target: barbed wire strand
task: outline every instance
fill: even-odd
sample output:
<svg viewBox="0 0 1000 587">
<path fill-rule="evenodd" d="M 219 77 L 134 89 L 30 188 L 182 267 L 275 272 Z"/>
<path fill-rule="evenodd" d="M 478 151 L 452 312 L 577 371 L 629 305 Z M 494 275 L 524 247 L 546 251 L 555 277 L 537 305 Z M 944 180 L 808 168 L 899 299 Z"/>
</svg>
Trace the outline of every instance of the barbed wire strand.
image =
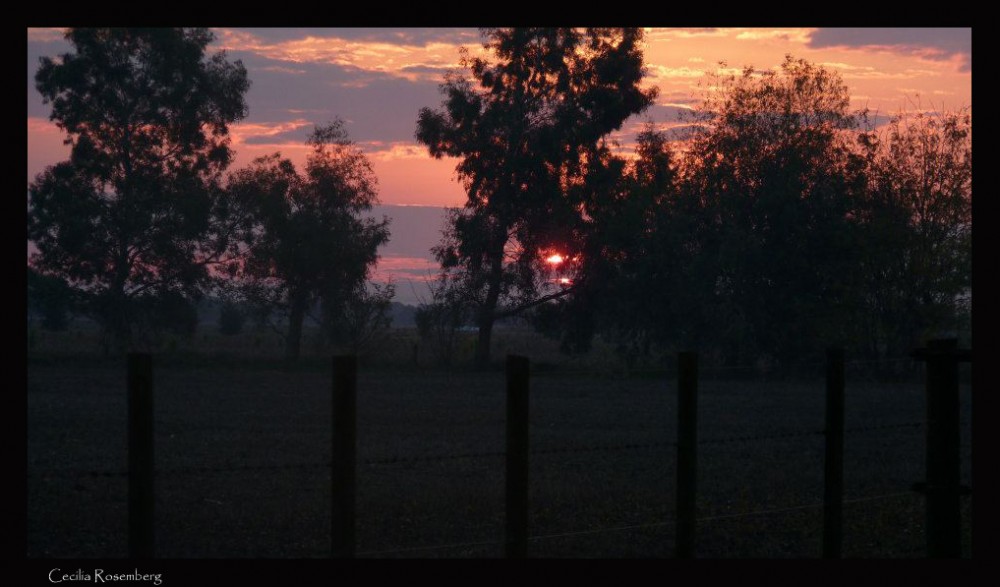
<svg viewBox="0 0 1000 587">
<path fill-rule="evenodd" d="M 305 463 L 240 465 L 166 467 L 155 470 L 156 475 L 221 473 L 236 472 L 323 468 L 332 466 L 330 461 Z M 548 455 L 611 451 L 642 450 L 677 447 L 677 442 L 661 441 L 660 442 L 554 447 L 531 450 L 529 454 L 541 456 Z M 489 452 L 436 455 L 396 456 L 362 459 L 360 464 L 370 466 L 484 458 L 499 458 L 507 455 L 503 450 Z M 805 431 L 755 435 L 746 435 L 704 439 L 697 441 L 698 445 L 720 444 L 824 436 L 825 430 L 809 430 Z M 128 470 L 92 470 L 65 469 L 28 473 L 33 477 L 58 476 L 107 477 L 123 477 L 128 475 Z M 913 422 L 893 423 L 846 427 L 844 433 L 855 433 L 908 428 L 921 428 L 927 425 L 926 420 Z M 969 420 L 962 420 L 959 425 L 968 426 Z"/>
<path fill-rule="evenodd" d="M 764 515 L 769 515 L 824 507 L 824 503 L 806 504 L 746 512 L 741 512 L 730 514 L 726 514 L 697 518 L 697 521 L 716 521 L 726 519 Z M 912 491 L 899 492 L 854 498 L 846 498 L 841 501 L 845 504 L 860 503 L 915 495 L 916 492 Z"/>
<path fill-rule="evenodd" d="M 530 536 L 527 540 L 533 541 L 558 538 L 612 532 L 668 526 L 676 524 L 675 520 L 643 524 L 638 524 L 623 526 L 601 528 L 544 535 Z"/>
<path fill-rule="evenodd" d="M 637 368 L 627 369 L 620 365 L 609 365 L 597 368 L 550 368 L 546 366 L 540 366 L 536 364 L 532 374 L 540 376 L 567 375 L 598 375 L 605 376 L 628 375 L 674 375 L 676 369 L 672 366 Z M 747 372 L 752 372 L 765 376 L 769 373 L 766 369 L 757 373 L 762 367 L 758 364 L 741 364 L 737 365 L 710 367 L 705 367 L 699 370 L 699 375 L 708 375 L 738 371 Z M 876 364 L 883 365 L 906 363 L 919 364 L 917 360 L 911 357 L 899 357 L 879 359 L 855 359 L 843 362 L 845 367 Z M 796 368 L 825 366 L 827 362 L 825 358 L 796 364 Z M 823 373 L 817 373 L 817 378 L 822 378 Z"/>
<path fill-rule="evenodd" d="M 528 536 L 528 541 L 536 541 L 615 532 L 662 527 L 676 525 L 676 520 L 598 528 L 541 535 Z M 498 546 L 504 543 L 502 541 L 488 541 L 407 547 L 401 548 L 359 552 L 357 556 L 366 556 L 458 548 L 464 548 L 490 545 Z M 822 508 L 824 503 L 814 503 L 787 507 L 702 517 L 695 519 L 699 522 L 709 522 L 735 518 L 777 514 L 810 509 Z M 912 496 L 914 492 L 910 491 L 844 499 L 843 503 L 858 503 L 899 497 Z"/>
<path fill-rule="evenodd" d="M 454 543 L 424 546 L 419 546 L 398 548 L 382 550 L 373 550 L 357 552 L 355 556 L 371 556 L 387 554 L 397 554 L 409 552 L 414 552 L 460 548 L 474 547 L 491 545 L 495 546 L 503 543 L 499 541 L 488 541 L 461 543 Z"/>
</svg>

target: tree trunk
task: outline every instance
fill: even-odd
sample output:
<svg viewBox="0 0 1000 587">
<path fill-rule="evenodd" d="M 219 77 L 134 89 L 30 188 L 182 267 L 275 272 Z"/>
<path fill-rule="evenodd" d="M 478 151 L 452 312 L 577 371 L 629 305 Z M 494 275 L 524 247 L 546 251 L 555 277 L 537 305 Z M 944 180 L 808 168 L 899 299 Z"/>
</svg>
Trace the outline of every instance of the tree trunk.
<svg viewBox="0 0 1000 587">
<path fill-rule="evenodd" d="M 478 320 L 478 337 L 475 358 L 475 366 L 479 369 L 484 369 L 488 367 L 490 359 L 490 350 L 492 329 L 496 319 L 495 315 L 500 293 L 503 270 L 503 248 L 504 242 L 500 242 L 498 249 L 491 256 L 491 263 L 487 295 L 484 305 L 480 309 Z"/>
<path fill-rule="evenodd" d="M 288 332 L 286 336 L 286 350 L 285 357 L 287 362 L 291 363 L 297 361 L 300 355 L 302 332 L 307 303 L 307 296 L 299 295 L 293 295 L 291 298 L 291 304 L 289 318 Z"/>
<path fill-rule="evenodd" d="M 104 309 L 107 313 L 106 318 L 110 323 L 108 327 L 112 346 L 116 353 L 123 354 L 131 350 L 132 342 L 131 338 L 130 301 L 125 293 L 126 270 L 118 269 L 111 287 L 111 300 L 110 307 Z"/>
</svg>

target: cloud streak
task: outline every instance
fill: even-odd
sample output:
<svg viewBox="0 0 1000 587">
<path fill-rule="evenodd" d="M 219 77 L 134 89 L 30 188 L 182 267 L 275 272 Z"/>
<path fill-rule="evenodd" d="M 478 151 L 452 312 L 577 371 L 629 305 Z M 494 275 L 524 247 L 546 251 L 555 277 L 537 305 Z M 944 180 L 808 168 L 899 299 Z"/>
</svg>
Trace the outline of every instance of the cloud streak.
<svg viewBox="0 0 1000 587">
<path fill-rule="evenodd" d="M 460 67 L 460 43 L 430 38 L 417 39 L 403 31 L 389 35 L 372 34 L 361 38 L 350 38 L 343 36 L 335 29 L 323 34 L 308 32 L 303 37 L 287 36 L 268 38 L 266 31 L 227 29 L 217 29 L 218 45 L 226 51 L 251 53 L 269 60 L 293 64 L 317 64 L 336 65 L 350 70 L 399 78 L 413 82 L 429 80 L 439 82 L 444 72 Z M 375 78 L 356 77 L 343 83 L 349 87 L 364 87 Z M 477 45 L 468 47 L 471 54 L 477 54 L 482 49 Z M 285 68 L 297 72 L 295 67 Z"/>
<path fill-rule="evenodd" d="M 964 72 L 971 71 L 971 28 L 874 28 L 820 28 L 811 35 L 808 46 L 814 48 L 838 48 L 873 51 L 882 51 L 913 55 L 929 60 L 955 62 L 958 69 Z"/>
<path fill-rule="evenodd" d="M 48 27 L 44 28 L 27 28 L 27 40 L 30 42 L 43 43 L 47 43 L 63 41 L 66 29 L 58 27 Z"/>
</svg>

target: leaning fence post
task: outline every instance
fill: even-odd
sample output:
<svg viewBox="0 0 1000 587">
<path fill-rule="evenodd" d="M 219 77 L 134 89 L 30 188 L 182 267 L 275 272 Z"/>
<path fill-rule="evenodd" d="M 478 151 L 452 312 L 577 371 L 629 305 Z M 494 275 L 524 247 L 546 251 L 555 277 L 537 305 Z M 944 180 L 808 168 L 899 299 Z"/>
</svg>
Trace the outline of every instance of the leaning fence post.
<svg viewBox="0 0 1000 587">
<path fill-rule="evenodd" d="M 823 557 L 830 559 L 840 558 L 842 553 L 843 499 L 844 404 L 845 377 L 843 349 L 828 349 L 827 354 L 825 436 L 825 469 Z"/>
<path fill-rule="evenodd" d="M 505 553 L 507 558 L 527 558 L 528 521 L 529 449 L 529 359 L 522 356 L 508 355 L 506 365 L 507 406 L 506 423 L 506 520 Z"/>
<path fill-rule="evenodd" d="M 678 352 L 678 423 L 677 534 L 676 557 L 681 558 L 693 558 L 695 553 L 696 465 L 697 419 L 697 352 Z"/>
<path fill-rule="evenodd" d="M 957 349 L 957 339 L 930 340 L 926 348 L 915 350 L 913 356 L 927 363 L 926 389 L 927 393 L 927 452 L 926 461 L 927 521 L 926 526 L 928 558 L 959 558 L 961 554 L 960 473 L 960 444 L 958 360 L 971 360 L 971 351 Z"/>
<path fill-rule="evenodd" d="M 331 477 L 332 481 L 331 504 L 331 556 L 335 558 L 353 558 L 356 552 L 355 543 L 356 425 L 356 393 L 357 357 L 352 356 L 334 356 L 332 363 L 332 448 Z"/>
<path fill-rule="evenodd" d="M 148 559 L 154 557 L 154 424 L 152 358 L 149 353 L 130 353 L 127 357 L 128 416 L 128 480 L 129 532 L 128 537 L 129 557 L 135 559 Z"/>
</svg>

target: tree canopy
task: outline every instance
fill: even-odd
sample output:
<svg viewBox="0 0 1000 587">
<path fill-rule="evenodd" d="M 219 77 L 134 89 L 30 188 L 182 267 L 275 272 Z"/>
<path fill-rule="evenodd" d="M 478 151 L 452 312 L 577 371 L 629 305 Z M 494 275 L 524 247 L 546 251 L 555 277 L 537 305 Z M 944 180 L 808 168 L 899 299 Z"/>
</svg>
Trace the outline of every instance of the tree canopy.
<svg viewBox="0 0 1000 587">
<path fill-rule="evenodd" d="M 861 244 L 867 252 L 859 265 L 866 294 L 864 350 L 875 355 L 881 348 L 892 354 L 903 354 L 927 336 L 944 334 L 955 335 L 969 327 L 971 320 L 972 145 L 971 114 L 966 108 L 955 112 L 906 114 L 897 115 L 884 128 L 865 132 L 859 138 L 860 149 L 866 158 L 868 183 L 864 205 L 858 212 Z"/>
<path fill-rule="evenodd" d="M 229 125 L 247 116 L 244 95 L 250 86 L 242 63 L 228 61 L 223 51 L 207 57 L 206 48 L 214 37 L 208 29 L 147 29 L 101 28 L 69 30 L 66 35 L 74 50 L 54 58 L 43 57 L 35 79 L 38 91 L 52 108 L 50 119 L 66 133 L 71 149 L 70 159 L 45 169 L 29 186 L 28 237 L 39 250 L 30 261 L 39 271 L 61 277 L 90 294 L 90 309 L 122 346 L 132 342 L 133 327 L 148 304 L 139 300 L 175 293 L 193 294 L 209 275 L 207 266 L 222 261 L 232 246 L 230 227 L 221 216 L 219 178 L 232 159 L 228 135 Z"/>
<path fill-rule="evenodd" d="M 607 135 L 652 103 L 656 90 L 640 88 L 643 72 L 640 29 L 591 28 L 587 29 L 514 28 L 484 30 L 487 57 L 463 58 L 464 71 L 448 76 L 441 89 L 445 97 L 442 110 L 423 108 L 419 114 L 416 136 L 434 157 L 458 157 L 456 171 L 469 196 L 465 207 L 452 213 L 443 243 L 435 250 L 444 272 L 458 273 L 461 279 L 449 279 L 465 290 L 464 297 L 474 304 L 479 333 L 476 360 L 481 366 L 488 362 L 491 331 L 500 304 L 516 305 L 537 295 L 539 276 L 544 274 L 543 252 L 558 251 L 570 258 L 581 249 L 587 208 L 603 195 L 591 182 L 594 168 L 608 155 Z"/>
<path fill-rule="evenodd" d="M 696 114 L 701 125 L 690 147 L 684 188 L 699 196 L 709 219 L 702 239 L 714 261 L 712 290 L 704 293 L 716 302 L 717 316 L 724 316 L 730 332 L 728 359 L 743 363 L 760 352 L 779 362 L 802 356 L 807 340 L 838 344 L 850 336 L 839 329 L 852 322 L 848 302 L 857 254 L 849 213 L 863 195 L 863 168 L 853 149 L 853 131 L 858 130 L 858 120 L 849 109 L 849 91 L 839 76 L 820 66 L 788 57 L 777 71 L 746 68 L 741 74 L 714 80 L 718 89 L 711 93 Z"/>
<path fill-rule="evenodd" d="M 639 135 L 635 158 L 617 163 L 623 171 L 606 183 L 608 207 L 593 211 L 586 268 L 592 278 L 572 296 L 537 316 L 550 332 L 560 333 L 571 350 L 586 350 L 589 337 L 597 331 L 629 359 L 649 351 L 651 342 L 666 348 L 695 348 L 729 365 L 765 364 L 782 369 L 820 358 L 823 348 L 837 344 L 871 356 L 901 355 L 934 334 L 953 333 L 969 321 L 967 298 L 971 291 L 971 119 L 967 111 L 897 118 L 881 129 L 866 128 L 867 112 L 850 110 L 848 89 L 838 75 L 823 67 L 788 57 L 779 69 L 760 71 L 748 66 L 740 74 L 708 77 L 709 91 L 690 117 L 691 135 L 674 143 L 652 126 Z"/>
<path fill-rule="evenodd" d="M 365 155 L 349 138 L 341 120 L 314 129 L 308 141 L 312 148 L 303 173 L 299 173 L 292 162 L 277 153 L 256 159 L 251 165 L 234 173 L 229 184 L 231 198 L 252 210 L 241 239 L 246 250 L 245 261 L 238 273 L 244 295 L 263 312 L 287 321 L 286 356 L 293 361 L 299 355 L 304 317 L 317 305 L 321 303 L 324 321 L 331 331 L 359 330 L 359 324 L 342 324 L 339 320 L 364 314 L 357 304 L 366 301 L 384 306 L 384 297 L 363 292 L 365 281 L 377 258 L 377 249 L 388 240 L 388 221 L 361 217 L 377 200 L 377 180 Z"/>
</svg>

